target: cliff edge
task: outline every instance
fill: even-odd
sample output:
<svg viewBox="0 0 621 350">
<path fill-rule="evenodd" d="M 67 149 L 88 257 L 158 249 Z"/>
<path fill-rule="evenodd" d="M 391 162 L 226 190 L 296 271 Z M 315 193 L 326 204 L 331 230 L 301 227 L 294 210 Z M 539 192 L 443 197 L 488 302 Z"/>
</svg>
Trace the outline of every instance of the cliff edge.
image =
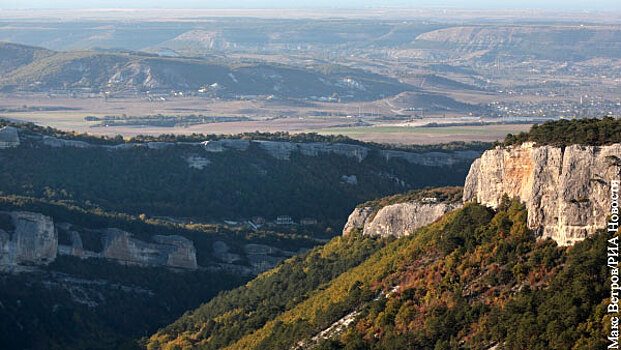
<svg viewBox="0 0 621 350">
<path fill-rule="evenodd" d="M 519 198 L 526 205 L 528 212 L 528 226 L 538 231 L 542 238 L 551 238 L 561 245 L 570 245 L 605 227 L 606 219 L 609 210 L 611 181 L 620 179 L 621 170 L 621 144 L 617 143 L 609 145 L 599 146 L 573 145 L 564 147 L 550 146 L 537 146 L 530 141 L 513 147 L 497 147 L 487 151 L 473 163 L 465 182 L 463 202 L 474 201 L 497 209 L 504 194 Z"/>
<path fill-rule="evenodd" d="M 448 212 L 461 207 L 460 203 L 434 203 L 404 202 L 390 205 L 383 207 L 378 210 L 372 207 L 368 207 L 356 208 L 350 215 L 346 224 L 343 230 L 343 234 L 349 234 L 355 229 L 359 229 L 364 235 L 385 237 L 390 236 L 400 237 L 408 235 L 418 228 L 424 226 L 433 222 Z"/>
</svg>

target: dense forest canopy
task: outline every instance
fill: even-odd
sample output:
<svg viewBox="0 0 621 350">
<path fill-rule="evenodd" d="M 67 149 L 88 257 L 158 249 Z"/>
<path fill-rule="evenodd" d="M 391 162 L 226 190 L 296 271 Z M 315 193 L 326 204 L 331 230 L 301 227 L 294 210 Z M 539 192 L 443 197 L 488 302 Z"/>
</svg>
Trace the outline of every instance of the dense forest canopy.
<svg viewBox="0 0 621 350">
<path fill-rule="evenodd" d="M 621 142 L 621 119 L 617 119 L 612 117 L 602 117 L 604 118 L 562 120 L 546 122 L 540 125 L 535 124 L 528 133 L 524 132 L 517 135 L 509 134 L 500 145 L 505 146 L 517 145 L 527 142 L 534 142 L 538 145 L 568 146 L 574 144 L 591 145 L 596 146 L 617 143 Z"/>
<path fill-rule="evenodd" d="M 101 147 L 48 147 L 33 138 L 23 138 L 21 146 L 0 151 L 0 191 L 7 194 L 74 202 L 81 206 L 95 205 L 114 211 L 135 215 L 144 214 L 150 217 L 165 216 L 200 222 L 220 222 L 227 220 L 245 221 L 257 216 L 273 221 L 277 216 L 287 215 L 297 222 L 304 218 L 316 218 L 322 228 L 330 227 L 332 232 L 338 232 L 352 209 L 361 202 L 408 190 L 432 186 L 456 185 L 463 183 L 472 159 L 457 158 L 453 164 L 426 165 L 410 163 L 404 159 L 382 157 L 380 149 L 371 147 L 364 160 L 333 153 L 323 153 L 319 156 L 308 156 L 294 151 L 289 160 L 275 158 L 257 145 L 251 143 L 246 151 L 207 152 L 197 145 L 180 144 L 161 148 L 139 147 L 117 150 Z M 284 133 L 269 134 L 257 133 L 240 137 L 298 141 L 340 142 L 339 137 L 325 137 L 314 134 L 295 135 Z M 22 128 L 22 132 L 41 133 L 67 138 L 70 133 L 28 124 L 12 124 Z M 127 142 L 121 139 L 109 139 L 80 134 L 73 137 L 92 142 Z M 476 145 L 445 145 L 430 149 L 447 151 L 462 147 L 477 152 L 481 149 Z M 145 138 L 140 141 L 188 141 L 182 136 L 164 135 L 158 138 Z M 198 166 L 193 166 L 194 161 L 203 162 Z M 204 141 L 204 134 L 195 138 Z"/>
<path fill-rule="evenodd" d="M 401 193 L 365 202 L 358 205 L 358 207 L 382 207 L 394 204 L 415 201 L 421 201 L 432 197 L 435 201 L 442 202 L 448 202 L 453 203 L 462 201 L 463 192 L 463 188 L 459 186 L 446 186 L 444 187 L 432 187 L 416 190 L 409 191 L 405 193 Z"/>
</svg>

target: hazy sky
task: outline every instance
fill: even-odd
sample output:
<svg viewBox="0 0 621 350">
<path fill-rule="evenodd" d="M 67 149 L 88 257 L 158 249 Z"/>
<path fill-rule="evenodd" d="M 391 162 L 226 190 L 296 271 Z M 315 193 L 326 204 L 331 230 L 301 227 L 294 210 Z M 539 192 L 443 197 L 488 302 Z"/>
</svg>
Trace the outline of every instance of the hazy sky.
<svg viewBox="0 0 621 350">
<path fill-rule="evenodd" d="M 448 7 L 471 8 L 529 8 L 567 10 L 595 10 L 612 9 L 617 10 L 621 9 L 621 0 L 523 0 L 519 1 L 513 0 L 508 1 L 502 0 L 441 0 L 437 1 L 425 0 L 413 0 L 409 1 L 399 0 L 268 0 L 241 0 L 235 1 L 227 0 L 0 0 L 0 9 L 51 8 L 285 8 L 308 7 Z"/>
</svg>

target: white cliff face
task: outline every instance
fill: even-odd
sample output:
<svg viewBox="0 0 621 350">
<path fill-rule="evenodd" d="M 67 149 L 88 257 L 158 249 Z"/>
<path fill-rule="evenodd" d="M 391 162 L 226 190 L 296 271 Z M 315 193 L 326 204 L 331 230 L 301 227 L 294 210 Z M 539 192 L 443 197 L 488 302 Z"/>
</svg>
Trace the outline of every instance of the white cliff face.
<svg viewBox="0 0 621 350">
<path fill-rule="evenodd" d="M 150 266 L 166 266 L 193 269 L 197 269 L 196 252 L 192 241 L 180 236 L 167 236 L 159 235 L 153 236 L 154 243 L 145 242 L 134 238 L 128 232 L 113 228 L 105 229 L 102 239 L 103 245 L 102 257 L 127 263 Z"/>
<path fill-rule="evenodd" d="M 300 143 L 276 141 L 269 141 L 259 140 L 253 141 L 237 139 L 224 139 L 220 140 L 203 142 L 203 148 L 208 152 L 222 152 L 226 150 L 230 150 L 245 151 L 249 148 L 251 143 L 256 145 L 273 157 L 277 159 L 288 160 L 293 152 L 299 152 L 303 155 L 308 156 L 317 156 L 323 153 L 332 153 L 354 158 L 360 161 L 366 158 L 368 152 L 368 148 L 363 146 L 346 144 L 332 144 L 315 142 L 311 143 Z"/>
<path fill-rule="evenodd" d="M 366 146 L 345 143 L 301 142 L 231 139 L 227 139 L 199 142 L 175 142 L 124 143 L 112 146 L 108 145 L 97 145 L 82 141 L 69 140 L 48 136 L 42 136 L 41 143 L 45 145 L 56 148 L 66 147 L 81 148 L 100 147 L 115 151 L 144 147 L 151 149 L 164 149 L 178 145 L 199 146 L 205 151 L 211 153 L 219 153 L 232 150 L 243 152 L 247 151 L 252 144 L 276 159 L 283 160 L 290 160 L 292 154 L 297 153 L 302 155 L 315 157 L 325 154 L 334 154 L 354 159 L 360 162 L 366 159 L 374 149 Z M 467 150 L 444 152 L 433 151 L 425 152 L 420 152 L 396 150 L 378 150 L 379 157 L 385 160 L 399 159 L 412 164 L 427 166 L 451 166 L 457 163 L 473 161 L 482 153 L 472 150 Z M 189 166 L 201 169 L 209 164 L 203 161 L 200 156 L 193 156 L 187 159 Z M 2 133 L 0 129 L 0 149 L 3 148 Z"/>
<path fill-rule="evenodd" d="M 323 153 L 331 153 L 344 156 L 351 158 L 354 158 L 360 162 L 366 158 L 368 153 L 368 148 L 363 146 L 338 143 L 334 144 L 314 142 L 312 143 L 298 143 L 274 141 L 252 141 L 257 143 L 262 149 L 275 158 L 285 160 L 289 160 L 292 153 L 297 151 L 306 156 L 317 156 Z"/>
<path fill-rule="evenodd" d="M 497 148 L 487 151 L 473 163 L 464 187 L 464 202 L 473 201 L 495 208 L 499 206 L 503 194 L 518 198 L 525 203 L 528 213 L 528 224 L 531 229 L 535 229 L 545 238 L 552 238 L 560 245 L 570 245 L 594 233 L 597 229 L 604 228 L 610 204 L 610 186 L 611 180 L 619 179 L 621 172 L 621 143 L 605 146 L 592 146 L 574 145 L 564 148 L 549 146 L 537 147 L 530 142 L 512 148 Z"/>
<path fill-rule="evenodd" d="M 205 141 L 201 143 L 202 146 L 205 151 L 215 153 L 222 152 L 228 149 L 231 149 L 239 151 L 246 151 L 250 145 L 250 141 L 246 140 L 236 139 L 221 139 L 223 140 L 209 141 Z"/>
<path fill-rule="evenodd" d="M 456 209 L 460 207 L 461 203 L 429 203 L 407 202 L 403 203 L 394 204 L 383 207 L 373 216 L 375 208 L 369 207 L 356 208 L 350 216 L 343 230 L 343 234 L 348 234 L 356 228 L 361 229 L 364 235 L 376 236 L 380 236 L 384 237 L 389 236 L 402 237 L 410 234 L 417 229 L 433 222 L 448 212 Z"/>
<path fill-rule="evenodd" d="M 51 218 L 38 213 L 26 212 L 20 211 L 6 213 L 10 216 L 14 229 L 10 232 L 0 229 L 0 265 L 41 264 L 47 264 L 51 262 L 56 258 L 58 242 L 58 236 Z"/>
<path fill-rule="evenodd" d="M 177 267 L 195 269 L 198 267 L 196 257 L 196 250 L 192 241 L 184 237 L 176 235 L 154 235 L 153 239 L 158 245 L 159 250 L 167 253 L 167 259 L 164 265 L 173 267 Z"/>
<path fill-rule="evenodd" d="M 141 266 L 160 266 L 193 270 L 199 268 L 196 256 L 197 252 L 192 240 L 178 235 L 154 235 L 147 241 L 136 238 L 132 233 L 117 228 L 89 229 L 75 226 L 69 223 L 54 223 L 50 217 L 37 213 L 21 211 L 0 211 L 0 267 L 44 265 L 52 262 L 60 255 L 74 256 L 83 259 L 109 259 L 120 263 Z M 282 260 L 304 252 L 304 248 L 294 252 L 259 244 L 245 244 L 242 255 L 229 252 L 229 247 L 225 242 L 217 241 L 213 245 L 214 255 L 221 263 L 215 262 L 219 269 L 235 273 L 256 275 L 274 267 Z M 250 266 L 233 264 L 241 260 L 247 260 Z"/>
<path fill-rule="evenodd" d="M 58 255 L 70 255 L 82 258 L 107 258 L 128 263 L 153 266 L 163 266 L 192 269 L 197 269 L 196 251 L 192 241 L 182 236 L 170 235 L 156 235 L 152 237 L 153 242 L 146 242 L 133 238 L 130 233 L 113 228 L 101 230 L 102 251 L 92 251 L 84 249 L 80 233 L 72 230 L 70 224 L 57 224 L 67 234 L 70 245 L 59 245 L 58 230 L 51 217 L 37 213 L 21 211 L 0 212 L 3 217 L 3 225 L 0 229 L 0 266 L 33 265 L 43 265 L 53 262 Z"/>
<path fill-rule="evenodd" d="M 355 209 L 349 216 L 347 221 L 343 229 L 343 235 L 347 235 L 356 229 L 363 229 L 365 224 L 369 217 L 373 212 L 375 208 L 373 207 L 360 207 Z"/>
<path fill-rule="evenodd" d="M 202 143 L 203 149 L 208 152 L 223 152 L 227 150 L 246 151 L 252 145 L 256 145 L 271 156 L 277 159 L 284 160 L 289 160 L 292 154 L 297 152 L 305 156 L 318 156 L 322 154 L 334 154 L 343 156 L 354 159 L 361 162 L 367 158 L 372 149 L 366 146 L 341 143 L 325 143 L 317 142 L 303 143 L 280 141 L 272 141 L 256 140 L 252 141 L 237 139 L 223 139 L 214 141 L 206 141 Z M 480 155 L 480 152 L 469 150 L 464 151 L 442 152 L 413 152 L 394 150 L 379 150 L 380 157 L 387 161 L 394 159 L 400 159 L 413 164 L 428 166 L 450 166 L 456 163 L 474 160 Z"/>
</svg>

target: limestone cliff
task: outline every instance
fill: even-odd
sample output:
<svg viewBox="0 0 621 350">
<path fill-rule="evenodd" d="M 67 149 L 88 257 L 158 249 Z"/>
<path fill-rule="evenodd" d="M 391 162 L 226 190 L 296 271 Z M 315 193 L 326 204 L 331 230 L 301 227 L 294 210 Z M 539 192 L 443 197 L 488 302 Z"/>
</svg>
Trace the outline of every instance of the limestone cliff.
<svg viewBox="0 0 621 350">
<path fill-rule="evenodd" d="M 5 227 L 0 230 L 0 265 L 41 264 L 46 264 L 52 262 L 55 258 L 57 253 L 58 237 L 52 219 L 42 214 L 22 211 L 0 213 L 7 218 L 10 223 L 11 228 Z"/>
<path fill-rule="evenodd" d="M 155 243 L 146 242 L 133 238 L 130 233 L 117 229 L 112 228 L 104 230 L 103 241 L 103 250 L 100 256 L 106 258 L 134 264 L 154 266 L 162 266 L 177 267 L 193 269 L 197 268 L 195 248 L 190 240 L 180 236 L 167 236 L 157 235 L 153 237 Z"/>
<path fill-rule="evenodd" d="M 525 203 L 528 210 L 528 225 L 539 232 L 543 238 L 551 237 L 560 245 L 570 245 L 604 227 L 610 203 L 610 181 L 619 178 L 621 170 L 621 143 L 605 146 L 594 146 L 574 145 L 565 147 L 543 146 L 538 147 L 530 142 L 509 148 L 495 148 L 487 151 L 473 163 L 464 187 L 464 201 L 474 201 L 496 208 L 500 203 L 503 194 L 518 198 Z"/>
<path fill-rule="evenodd" d="M 378 154 L 380 158 L 385 160 L 398 159 L 414 164 L 426 166 L 452 166 L 458 163 L 471 161 L 480 156 L 481 152 L 476 150 L 436 151 L 421 152 L 402 150 L 385 150 L 372 148 L 364 145 L 341 143 L 272 141 L 266 140 L 224 139 L 210 141 L 196 142 L 158 142 L 136 143 L 124 143 L 116 145 L 99 145 L 86 142 L 39 135 L 29 137 L 37 140 L 44 145 L 55 148 L 67 147 L 72 148 L 84 148 L 99 147 L 114 151 L 125 150 L 142 147 L 150 149 L 162 149 L 181 145 L 186 146 L 201 147 L 205 151 L 211 153 L 219 153 L 227 151 L 238 151 L 243 152 L 248 151 L 251 147 L 256 147 L 276 159 L 283 160 L 290 160 L 293 153 L 314 157 L 324 154 L 334 154 L 350 158 L 361 162 L 368 158 L 370 154 Z M 209 160 L 199 155 L 195 155 L 186 159 L 190 167 L 202 169 L 209 164 Z M 8 148 L 11 144 L 2 142 L 14 129 L 18 146 L 19 140 L 15 127 L 4 133 L 5 128 L 0 131 L 0 148 Z"/>
<path fill-rule="evenodd" d="M 346 223 L 343 229 L 343 235 L 347 235 L 356 229 L 363 229 L 370 215 L 374 212 L 375 208 L 373 207 L 358 207 L 350 214 Z"/>
<path fill-rule="evenodd" d="M 368 207 L 356 208 L 349 217 L 347 222 L 343 230 L 343 234 L 347 234 L 351 232 L 355 229 L 361 230 L 363 234 L 374 236 L 394 236 L 399 237 L 408 235 L 418 228 L 433 222 L 446 213 L 460 207 L 461 203 L 438 203 L 404 202 L 385 206 L 376 211 L 376 208 Z"/>
<path fill-rule="evenodd" d="M 202 146 L 205 151 L 214 153 L 228 150 L 245 151 L 249 149 L 251 145 L 256 146 L 267 153 L 274 158 L 282 160 L 289 160 L 293 153 L 298 152 L 305 156 L 318 156 L 322 154 L 334 154 L 343 156 L 357 160 L 359 162 L 365 160 L 374 149 L 361 145 L 341 143 L 330 143 L 314 142 L 304 143 L 281 141 L 272 141 L 256 140 L 252 141 L 239 139 L 221 139 L 223 140 L 207 141 L 203 142 Z M 413 152 L 397 150 L 378 150 L 380 157 L 387 161 L 391 159 L 401 159 L 409 163 L 427 166 L 450 166 L 456 163 L 472 161 L 480 155 L 480 151 L 466 150 L 443 152 L 434 151 L 426 152 Z"/>
<path fill-rule="evenodd" d="M 55 260 L 58 255 L 70 255 L 82 258 L 106 258 L 128 263 L 153 266 L 163 266 L 193 269 L 197 269 L 196 251 L 192 241 L 184 237 L 173 235 L 156 235 L 152 237 L 153 242 L 147 242 L 134 238 L 131 233 L 116 229 L 90 230 L 82 229 L 88 232 L 95 241 L 100 241 L 98 250 L 91 247 L 85 247 L 80 233 L 76 231 L 72 225 L 67 223 L 54 224 L 52 218 L 38 213 L 22 211 L 0 211 L 0 266 L 33 265 L 40 265 L 47 264 Z M 65 242 L 59 245 L 59 230 L 63 236 Z"/>
<path fill-rule="evenodd" d="M 156 242 L 160 249 L 166 251 L 167 259 L 164 265 L 174 267 L 178 267 L 194 269 L 198 268 L 196 258 L 196 250 L 192 241 L 184 237 L 176 235 L 155 235 L 152 239 Z"/>
</svg>

